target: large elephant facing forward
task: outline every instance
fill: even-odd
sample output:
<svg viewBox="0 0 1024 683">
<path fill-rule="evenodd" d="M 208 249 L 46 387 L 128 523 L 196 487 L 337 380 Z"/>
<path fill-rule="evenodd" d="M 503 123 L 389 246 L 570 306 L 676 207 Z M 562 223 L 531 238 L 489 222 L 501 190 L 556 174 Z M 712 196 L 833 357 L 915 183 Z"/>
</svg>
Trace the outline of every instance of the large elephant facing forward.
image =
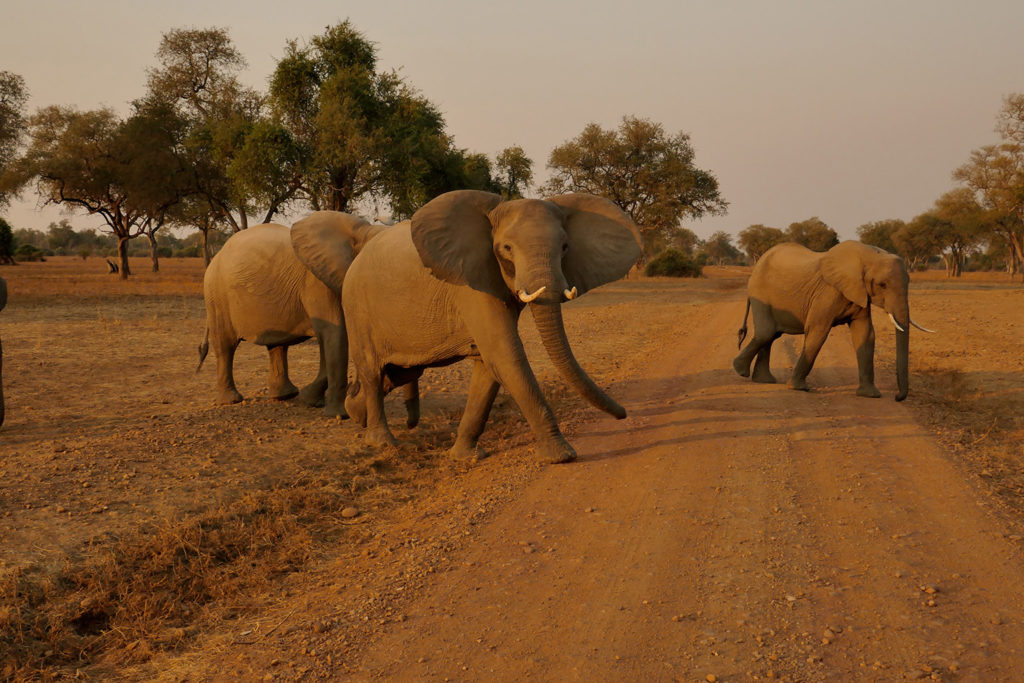
<svg viewBox="0 0 1024 683">
<path fill-rule="evenodd" d="M 385 227 L 342 212 L 319 211 L 297 222 L 291 229 L 277 224 L 258 225 L 233 235 L 212 260 L 203 280 L 207 317 L 206 338 L 200 348 L 200 367 L 211 342 L 218 360 L 218 395 L 220 403 L 234 403 L 242 400 L 233 378 L 233 356 L 238 343 L 244 339 L 267 347 L 270 360 L 268 387 L 271 398 L 286 399 L 297 395 L 305 404 L 323 406 L 325 415 L 345 417 L 344 403 L 347 387 L 348 345 L 340 298 L 345 275 L 356 253 Z M 319 375 L 300 392 L 288 376 L 287 347 L 316 336 L 320 350 Z M 418 402 L 407 402 L 412 426 L 418 417 Z"/>
<path fill-rule="evenodd" d="M 770 353 L 773 342 L 783 334 L 805 334 L 804 346 L 796 363 L 789 385 L 792 389 L 807 390 L 806 378 L 832 327 L 843 324 L 849 326 L 858 361 L 859 379 L 858 396 L 874 397 L 881 395 L 874 383 L 874 352 L 875 338 L 870 309 L 872 304 L 886 310 L 896 329 L 897 401 L 902 401 L 908 394 L 909 330 L 911 324 L 924 330 L 910 318 L 908 299 L 909 276 L 903 259 L 878 248 L 855 241 L 845 241 L 824 253 L 814 252 L 796 243 L 784 243 L 769 249 L 758 261 L 752 272 L 748 286 L 747 312 L 738 336 L 741 345 L 747 333 L 747 317 L 753 310 L 754 336 L 733 362 L 735 370 L 743 377 L 751 376 L 750 365 L 754 361 L 752 380 L 770 384 L 776 381 L 770 370 Z"/>
<path fill-rule="evenodd" d="M 466 404 L 452 453 L 458 457 L 477 458 L 485 455 L 477 443 L 499 387 L 503 386 L 518 404 L 537 439 L 539 456 L 552 463 L 573 460 L 577 455 L 562 434 L 530 366 L 516 324 L 524 307 L 529 305 L 544 345 L 555 366 L 589 402 L 620 419 L 625 410 L 598 388 L 579 366 L 567 341 L 561 315 L 561 303 L 625 275 L 641 253 L 638 231 L 628 217 L 611 202 L 591 195 L 571 194 L 545 200 L 527 199 L 504 202 L 499 195 L 462 189 L 439 196 L 417 211 L 410 222 L 399 224 L 369 242 L 350 267 L 343 296 L 356 381 L 345 404 L 353 419 L 365 420 L 368 443 L 380 445 L 395 443 L 383 415 L 382 400 L 388 389 L 418 377 L 425 368 L 446 365 L 468 357 L 475 361 Z"/>
</svg>

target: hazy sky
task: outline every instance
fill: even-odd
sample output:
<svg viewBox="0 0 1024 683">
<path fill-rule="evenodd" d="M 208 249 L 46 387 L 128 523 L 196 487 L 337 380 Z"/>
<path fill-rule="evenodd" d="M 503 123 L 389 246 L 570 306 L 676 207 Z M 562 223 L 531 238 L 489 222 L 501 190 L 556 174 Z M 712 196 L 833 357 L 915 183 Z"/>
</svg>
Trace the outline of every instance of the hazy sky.
<svg viewBox="0 0 1024 683">
<path fill-rule="evenodd" d="M 128 102 L 142 94 L 162 33 L 174 27 L 225 27 L 250 64 L 243 80 L 262 89 L 289 39 L 305 40 L 346 17 L 377 45 L 381 68 L 396 69 L 442 111 L 458 146 L 490 155 L 518 143 L 534 161 L 536 176 L 545 180 L 550 149 L 579 134 L 589 121 L 614 128 L 624 115 L 638 115 L 691 135 L 698 166 L 717 175 L 729 214 L 688 223 L 701 236 L 722 229 L 734 234 L 755 222 L 781 228 L 815 215 L 849 238 L 862 223 L 889 218 L 910 219 L 953 186 L 950 174 L 976 147 L 996 141 L 993 126 L 1004 95 L 1024 91 L 1024 3 L 1019 0 L 747 1 L 630 0 L 402 1 L 393 0 L 257 2 L 253 1 L 3 0 L 0 68 L 23 75 L 31 92 L 30 108 L 63 103 L 85 109 L 108 105 L 126 114 Z M 12 226 L 42 228 L 63 215 L 54 209 L 38 213 L 33 195 L 6 212 Z M 80 227 L 100 226 L 99 218 L 74 219 Z"/>
</svg>

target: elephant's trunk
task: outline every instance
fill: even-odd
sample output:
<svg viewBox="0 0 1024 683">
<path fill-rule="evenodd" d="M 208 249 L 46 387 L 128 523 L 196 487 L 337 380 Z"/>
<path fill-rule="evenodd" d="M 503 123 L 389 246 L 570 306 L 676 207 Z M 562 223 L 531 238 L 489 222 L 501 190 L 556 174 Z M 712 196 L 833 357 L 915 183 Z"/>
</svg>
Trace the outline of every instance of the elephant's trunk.
<svg viewBox="0 0 1024 683">
<path fill-rule="evenodd" d="M 547 301 L 537 301 L 528 305 L 536 323 L 543 344 L 554 365 L 567 381 L 592 405 L 620 419 L 626 418 L 626 410 L 616 402 L 600 389 L 578 364 L 572 352 L 565 332 L 561 310 L 561 304 Z"/>
</svg>

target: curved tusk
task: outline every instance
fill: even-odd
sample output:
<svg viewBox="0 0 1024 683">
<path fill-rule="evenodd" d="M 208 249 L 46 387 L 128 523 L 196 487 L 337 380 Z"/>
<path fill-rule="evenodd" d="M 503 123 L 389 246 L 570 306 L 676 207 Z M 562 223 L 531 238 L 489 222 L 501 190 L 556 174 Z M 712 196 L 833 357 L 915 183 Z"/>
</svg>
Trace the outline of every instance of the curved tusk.
<svg viewBox="0 0 1024 683">
<path fill-rule="evenodd" d="M 898 331 L 903 332 L 907 331 L 902 327 L 900 326 L 891 313 L 887 313 L 888 316 L 892 323 Z"/>
<path fill-rule="evenodd" d="M 531 294 L 527 294 L 525 290 L 520 290 L 518 294 L 521 301 L 525 303 L 529 303 L 533 301 L 537 298 L 546 290 L 546 286 L 543 286 Z"/>
<path fill-rule="evenodd" d="M 563 292 L 567 300 L 574 300 L 578 295 L 578 290 L 574 285 L 571 290 L 567 289 Z"/>
<path fill-rule="evenodd" d="M 910 324 L 922 331 L 929 333 L 933 333 L 936 331 L 925 328 L 918 324 L 911 318 L 910 320 Z"/>
</svg>

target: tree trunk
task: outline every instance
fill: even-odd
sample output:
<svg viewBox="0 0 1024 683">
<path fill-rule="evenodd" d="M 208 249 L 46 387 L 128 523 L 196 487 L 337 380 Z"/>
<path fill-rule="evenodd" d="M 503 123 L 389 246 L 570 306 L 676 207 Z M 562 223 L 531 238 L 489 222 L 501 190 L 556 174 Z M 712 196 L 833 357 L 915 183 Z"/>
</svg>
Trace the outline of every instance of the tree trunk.
<svg viewBox="0 0 1024 683">
<path fill-rule="evenodd" d="M 209 228 L 200 231 L 202 232 L 202 246 L 204 261 L 205 266 L 209 266 L 211 259 L 208 238 Z"/>
<path fill-rule="evenodd" d="M 147 232 L 147 237 L 150 243 L 151 250 L 152 272 L 159 272 L 159 259 L 157 251 L 157 243 L 154 232 Z"/>
<path fill-rule="evenodd" d="M 130 270 L 128 258 L 128 248 L 129 237 L 118 237 L 118 252 L 120 263 L 120 270 L 119 275 L 121 280 L 127 280 L 130 274 Z"/>
</svg>

